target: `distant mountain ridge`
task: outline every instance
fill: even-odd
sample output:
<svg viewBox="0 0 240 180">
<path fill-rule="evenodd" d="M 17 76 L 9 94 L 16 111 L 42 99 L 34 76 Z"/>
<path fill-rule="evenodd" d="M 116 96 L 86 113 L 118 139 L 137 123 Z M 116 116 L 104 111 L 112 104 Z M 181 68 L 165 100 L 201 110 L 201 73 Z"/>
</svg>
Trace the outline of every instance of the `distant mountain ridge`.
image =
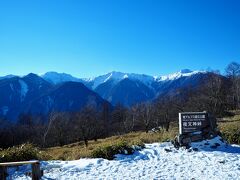
<svg viewBox="0 0 240 180">
<path fill-rule="evenodd" d="M 203 71 L 191 71 L 186 69 L 170 75 L 157 77 L 141 74 L 115 72 L 115 71 L 93 78 L 85 79 L 77 78 L 65 73 L 48 72 L 40 76 L 32 73 L 22 77 L 12 75 L 3 77 L 0 78 L 0 117 L 6 117 L 14 120 L 18 118 L 19 114 L 24 113 L 41 114 L 46 115 L 52 111 L 75 111 L 79 110 L 90 103 L 94 104 L 98 109 L 104 103 L 108 103 L 114 105 L 121 104 L 128 107 L 141 102 L 151 101 L 161 96 L 174 95 L 178 89 L 189 87 L 197 87 L 203 80 L 208 78 L 208 73 Z"/>
<path fill-rule="evenodd" d="M 42 77 L 42 78 L 51 83 L 56 85 L 57 84 L 58 84 L 71 81 L 74 82 L 84 82 L 80 79 L 72 76 L 72 75 L 64 73 L 50 72 L 48 72 L 40 76 Z"/>
<path fill-rule="evenodd" d="M 168 93 L 176 91 L 176 89 L 194 85 L 196 86 L 206 75 L 207 77 L 207 72 L 203 71 L 192 71 L 188 69 L 185 69 L 175 73 L 165 76 L 151 76 L 143 74 L 126 73 L 118 72 L 113 71 L 113 72 L 87 80 L 87 81 L 83 82 L 86 86 L 98 93 L 101 97 L 109 101 L 114 105 L 120 103 L 126 106 L 130 106 L 139 103 L 153 100 L 159 96 L 164 95 Z"/>
<path fill-rule="evenodd" d="M 16 121 L 21 113 L 25 113 L 35 115 L 41 115 L 45 116 L 49 113 L 53 111 L 60 112 L 64 111 L 69 112 L 78 111 L 82 108 L 87 105 L 92 105 L 99 109 L 100 109 L 103 104 L 108 103 L 111 107 L 110 103 L 109 103 L 102 98 L 96 93 L 87 88 L 85 85 L 80 82 L 67 82 L 55 85 L 45 80 L 41 77 L 35 74 L 31 73 L 27 75 L 22 77 L 15 76 L 11 78 L 5 78 L 0 80 L 0 118 L 6 118 L 12 121 Z"/>
<path fill-rule="evenodd" d="M 194 75 L 200 73 L 208 73 L 205 71 L 192 71 L 188 69 L 184 69 L 172 74 L 161 76 L 152 76 L 144 74 L 128 73 L 113 71 L 109 73 L 91 78 L 81 78 L 73 77 L 72 75 L 64 73 L 50 72 L 44 73 L 46 74 L 41 75 L 42 78 L 51 83 L 56 84 L 63 83 L 69 81 L 77 82 L 81 82 L 88 86 L 89 87 L 94 90 L 95 89 L 102 84 L 108 81 L 112 81 L 115 83 L 117 83 L 124 79 L 137 80 L 143 83 L 148 86 L 153 82 L 156 81 L 168 81 L 175 80 L 179 78 Z"/>
</svg>

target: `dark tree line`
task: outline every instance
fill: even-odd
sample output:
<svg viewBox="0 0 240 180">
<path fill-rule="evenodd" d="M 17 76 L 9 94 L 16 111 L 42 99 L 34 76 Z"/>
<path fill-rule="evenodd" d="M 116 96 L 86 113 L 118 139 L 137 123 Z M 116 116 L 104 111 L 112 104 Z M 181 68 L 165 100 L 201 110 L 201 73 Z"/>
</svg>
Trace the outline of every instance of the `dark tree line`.
<svg viewBox="0 0 240 180">
<path fill-rule="evenodd" d="M 47 121 L 41 116 L 34 116 L 30 114 L 21 114 L 17 123 L 13 124 L 7 123 L 9 121 L 0 118 L 0 148 L 4 148 L 15 145 L 27 142 L 33 143 L 42 147 L 59 146 L 79 141 L 83 141 L 87 147 L 89 140 L 93 140 L 97 141 L 99 138 L 103 138 L 135 131 L 145 131 L 146 133 L 153 128 L 160 127 L 168 131 L 170 122 L 177 121 L 179 112 L 196 111 L 207 111 L 218 117 L 223 116 L 230 110 L 236 109 L 240 109 L 240 64 L 233 62 L 228 65 L 226 69 L 226 75 L 222 76 L 219 72 L 209 72 L 208 77 L 201 82 L 198 87 L 187 87 L 177 90 L 174 94 L 162 96 L 154 101 L 137 104 L 131 107 L 125 107 L 120 104 L 116 105 L 113 109 L 107 104 L 103 104 L 102 108 L 98 109 L 94 106 L 87 106 L 77 112 L 54 112 L 50 113 Z"/>
<path fill-rule="evenodd" d="M 235 62 L 233 62 L 229 64 L 226 69 L 226 73 L 227 77 L 230 82 L 230 85 L 228 97 L 228 101 L 230 104 L 230 108 L 233 109 L 239 109 L 240 107 L 240 64 Z"/>
</svg>

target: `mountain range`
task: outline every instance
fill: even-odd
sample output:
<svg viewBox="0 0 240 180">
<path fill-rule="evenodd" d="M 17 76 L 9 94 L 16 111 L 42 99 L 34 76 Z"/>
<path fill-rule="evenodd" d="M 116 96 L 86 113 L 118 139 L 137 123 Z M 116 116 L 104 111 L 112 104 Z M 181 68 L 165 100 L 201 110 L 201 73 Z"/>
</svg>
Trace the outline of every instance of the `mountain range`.
<svg viewBox="0 0 240 180">
<path fill-rule="evenodd" d="M 188 86 L 194 87 L 200 84 L 203 79 L 207 78 L 208 73 L 204 71 L 192 71 L 185 69 L 176 73 L 165 76 L 152 76 L 141 74 L 115 72 L 115 71 L 93 78 L 77 78 L 65 73 L 49 72 L 42 75 L 38 75 L 31 73 L 23 77 L 11 75 L 0 77 L 0 117 L 6 118 L 12 121 L 16 121 L 18 117 L 21 113 L 27 113 L 41 115 L 46 115 L 53 111 L 77 111 L 89 104 L 96 106 L 99 110 L 106 102 L 110 106 L 114 106 L 119 103 L 128 107 L 140 102 L 151 101 L 159 97 L 174 94 L 179 88 L 190 87 Z"/>
</svg>

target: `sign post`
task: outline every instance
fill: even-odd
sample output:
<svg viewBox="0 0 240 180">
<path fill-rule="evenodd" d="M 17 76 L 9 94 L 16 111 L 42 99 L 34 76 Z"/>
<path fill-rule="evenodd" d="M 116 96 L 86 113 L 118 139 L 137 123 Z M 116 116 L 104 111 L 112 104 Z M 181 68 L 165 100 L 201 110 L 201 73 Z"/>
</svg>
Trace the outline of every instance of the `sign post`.
<svg viewBox="0 0 240 180">
<path fill-rule="evenodd" d="M 208 113 L 206 112 L 186 112 L 182 113 L 179 113 L 179 132 L 180 134 L 184 134 L 196 132 L 202 131 L 203 128 L 205 128 L 210 125 L 209 119 L 208 117 Z"/>
<path fill-rule="evenodd" d="M 188 146 L 190 142 L 199 141 L 205 139 L 211 138 L 213 136 L 217 134 L 216 127 L 216 123 L 215 118 L 211 117 L 206 111 L 202 112 L 185 112 L 179 113 L 179 134 L 175 140 L 175 144 L 179 144 L 181 146 Z"/>
</svg>

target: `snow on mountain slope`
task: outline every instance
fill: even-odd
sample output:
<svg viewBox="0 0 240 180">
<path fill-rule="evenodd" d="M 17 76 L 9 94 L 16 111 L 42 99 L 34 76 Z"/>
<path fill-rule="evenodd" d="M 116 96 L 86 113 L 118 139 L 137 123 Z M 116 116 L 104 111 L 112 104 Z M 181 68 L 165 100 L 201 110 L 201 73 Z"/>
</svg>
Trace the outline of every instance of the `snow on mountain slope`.
<svg viewBox="0 0 240 180">
<path fill-rule="evenodd" d="M 205 71 L 192 71 L 188 69 L 184 69 L 180 71 L 169 75 L 161 76 L 152 76 L 143 74 L 127 73 L 113 71 L 104 75 L 102 75 L 92 78 L 81 78 L 73 77 L 72 75 L 64 73 L 52 72 L 48 72 L 40 76 L 44 79 L 49 82 L 53 84 L 57 84 L 66 82 L 70 81 L 75 82 L 81 82 L 85 84 L 87 84 L 91 83 L 91 89 L 95 89 L 100 85 L 110 80 L 111 80 L 116 84 L 122 80 L 127 78 L 131 80 L 137 80 L 143 83 L 147 86 L 151 86 L 151 83 L 155 81 L 159 82 L 160 81 L 166 81 L 175 80 L 181 77 L 189 76 L 200 73 L 205 73 Z M 15 77 L 14 75 L 7 75 L 9 76 L 0 77 L 0 80 L 3 79 Z"/>
<path fill-rule="evenodd" d="M 157 82 L 158 81 L 169 81 L 178 79 L 178 78 L 190 76 L 200 73 L 207 73 L 204 71 L 192 71 L 188 69 L 184 69 L 180 71 L 169 75 L 162 76 L 155 78 Z"/>
<path fill-rule="evenodd" d="M 28 86 L 25 81 L 24 81 L 20 79 L 19 78 L 19 83 L 21 88 L 20 89 L 21 101 L 23 101 L 28 91 Z"/>
<path fill-rule="evenodd" d="M 112 83 L 116 84 L 120 82 L 122 80 L 127 78 L 131 80 L 137 80 L 143 83 L 147 86 L 151 88 L 151 86 L 152 82 L 169 81 L 175 80 L 182 77 L 191 76 L 200 73 L 207 73 L 204 71 L 192 71 L 188 69 L 184 69 L 180 71 L 169 75 L 161 76 L 153 76 L 142 74 L 128 73 L 118 72 L 114 71 L 104 75 L 98 76 L 94 78 L 85 79 L 88 83 L 92 83 L 91 89 L 95 89 L 102 84 L 107 82 L 108 81 L 112 81 Z"/>
<path fill-rule="evenodd" d="M 0 115 L 5 116 L 9 119 L 16 120 L 19 114 L 19 113 L 26 112 L 33 100 L 35 101 L 40 96 L 45 94 L 52 89 L 55 88 L 54 84 L 64 84 L 68 82 L 82 82 L 88 89 L 92 90 L 106 100 L 115 105 L 119 103 L 127 107 L 131 106 L 138 103 L 155 100 L 157 97 L 175 93 L 177 89 L 192 86 L 190 87 L 195 87 L 200 84 L 201 80 L 209 77 L 204 74 L 196 74 L 198 73 L 203 73 L 199 71 L 181 70 L 183 71 L 166 76 L 159 77 L 159 78 L 151 76 L 140 74 L 116 72 L 115 71 L 92 79 L 79 79 L 64 73 L 49 72 L 39 77 L 38 75 L 31 73 L 23 77 L 18 76 L 10 78 L 6 77 L 0 80 L 0 90 L 1 94 L 0 109 Z M 3 106 L 8 106 L 8 110 L 1 110 Z M 43 108 L 48 106 L 42 105 Z M 76 92 L 77 95 L 79 92 Z M 32 107 L 36 109 L 38 108 Z"/>
<path fill-rule="evenodd" d="M 89 78 L 89 82 L 93 82 L 92 90 L 93 89 L 94 89 L 100 85 L 110 80 L 111 80 L 116 84 L 122 80 L 127 78 L 131 80 L 136 80 L 140 81 L 146 85 L 148 86 L 150 85 L 153 80 L 154 82 L 154 77 L 147 75 L 142 74 L 128 73 L 116 72 L 114 71 L 107 74 L 90 79 Z"/>
<path fill-rule="evenodd" d="M 170 142 L 149 144 L 146 144 L 146 148 L 140 151 L 136 151 L 133 155 L 117 155 L 115 160 L 110 161 L 103 159 L 82 159 L 74 161 L 50 161 L 41 163 L 41 168 L 44 169 L 44 175 L 42 179 L 65 179 L 63 180 L 72 179 L 145 179 L 193 179 L 197 180 L 208 179 L 230 179 L 232 180 L 239 179 L 240 175 L 240 146 L 236 145 L 227 145 L 226 143 L 222 142 L 220 136 L 213 139 L 191 144 L 192 148 L 188 149 L 180 148 L 179 150 L 175 149 Z M 30 171 L 31 166 L 26 166 L 24 167 L 20 167 L 18 173 L 13 167 L 9 173 L 13 179 L 31 179 L 25 176 L 25 172 Z M 211 149 L 211 147 L 217 144 L 217 146 Z"/>
<path fill-rule="evenodd" d="M 116 72 L 112 72 L 89 80 L 85 85 L 96 92 L 102 97 L 110 102 L 114 105 L 119 104 L 119 103 L 125 106 L 131 106 L 138 103 L 149 101 L 151 101 L 156 98 L 163 94 L 167 94 L 169 91 L 173 95 L 177 89 L 191 86 L 192 87 L 197 86 L 205 76 L 201 71 L 192 71 L 185 69 L 171 75 L 165 76 L 156 77 L 145 75 L 129 73 Z"/>
<path fill-rule="evenodd" d="M 53 84 L 57 84 L 70 81 L 77 82 L 82 82 L 82 80 L 74 77 L 72 75 L 64 73 L 50 72 L 48 72 L 40 76 L 44 79 L 49 82 Z"/>
</svg>

